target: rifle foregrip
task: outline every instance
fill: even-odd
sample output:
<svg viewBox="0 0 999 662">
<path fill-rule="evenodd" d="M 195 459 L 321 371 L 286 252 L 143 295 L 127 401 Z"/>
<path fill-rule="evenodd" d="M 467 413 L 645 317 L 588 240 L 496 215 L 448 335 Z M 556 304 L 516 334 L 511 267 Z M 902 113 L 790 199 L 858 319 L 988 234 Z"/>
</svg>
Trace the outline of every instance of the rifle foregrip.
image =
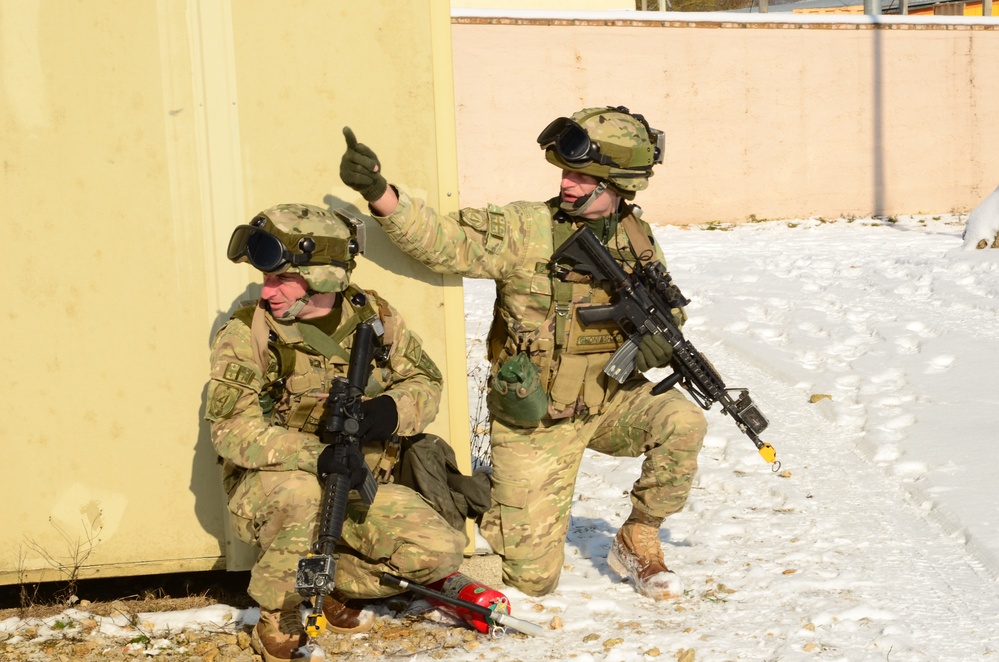
<svg viewBox="0 0 999 662">
<path fill-rule="evenodd" d="M 655 385 L 651 391 L 652 396 L 656 396 L 666 392 L 675 386 L 679 382 L 683 375 L 678 371 L 674 371 L 674 372 Z"/>
</svg>

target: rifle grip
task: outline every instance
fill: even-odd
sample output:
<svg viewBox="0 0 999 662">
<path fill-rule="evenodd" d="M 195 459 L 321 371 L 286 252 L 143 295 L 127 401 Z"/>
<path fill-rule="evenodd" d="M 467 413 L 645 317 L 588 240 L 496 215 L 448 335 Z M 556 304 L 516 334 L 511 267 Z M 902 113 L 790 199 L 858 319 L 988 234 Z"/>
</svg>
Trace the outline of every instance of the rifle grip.
<svg viewBox="0 0 999 662">
<path fill-rule="evenodd" d="M 576 307 L 576 312 L 581 323 L 585 326 L 600 322 L 617 319 L 617 305 L 607 304 L 605 305 L 583 306 Z"/>
</svg>

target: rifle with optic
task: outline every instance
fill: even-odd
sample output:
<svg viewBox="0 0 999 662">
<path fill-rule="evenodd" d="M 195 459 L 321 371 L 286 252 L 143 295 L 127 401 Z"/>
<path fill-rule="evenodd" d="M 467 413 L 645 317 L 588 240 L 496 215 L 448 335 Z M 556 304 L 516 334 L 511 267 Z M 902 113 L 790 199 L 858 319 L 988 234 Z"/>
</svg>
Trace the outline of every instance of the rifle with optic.
<svg viewBox="0 0 999 662">
<path fill-rule="evenodd" d="M 761 440 L 759 436 L 768 426 L 767 420 L 744 388 L 728 388 L 720 375 L 709 362 L 683 335 L 673 318 L 672 309 L 682 307 L 689 303 L 672 281 L 663 264 L 656 260 L 643 263 L 640 259 L 629 276 L 591 230 L 584 226 L 579 229 L 554 252 L 550 264 L 555 276 L 563 280 L 571 272 L 590 276 L 593 280 L 610 282 L 615 291 L 614 300 L 610 304 L 584 307 L 576 310 L 580 321 L 584 326 L 610 320 L 619 324 L 629 337 L 615 353 L 604 369 L 606 374 L 622 384 L 634 371 L 641 338 L 647 334 L 656 334 L 666 338 L 673 350 L 671 365 L 674 372 L 653 387 L 652 395 L 660 395 L 680 382 L 700 407 L 707 411 L 716 401 L 754 444 L 761 456 L 777 470 L 776 451 L 771 445 Z"/>
<path fill-rule="evenodd" d="M 382 333 L 380 321 L 376 318 L 357 324 L 349 360 L 347 377 L 334 377 L 326 403 L 325 439 L 331 439 L 335 465 L 340 471 L 329 474 L 325 480 L 316 539 L 308 556 L 299 560 L 296 578 L 296 591 L 304 597 L 313 599 L 306 621 L 306 632 L 311 637 L 317 637 L 325 631 L 326 623 L 322 608 L 325 597 L 334 589 L 337 557 L 335 549 L 341 538 L 350 489 L 357 489 L 364 502 L 370 505 L 377 494 L 377 483 L 364 461 L 358 434 L 362 414 L 361 399 L 370 374 L 375 336 Z"/>
</svg>

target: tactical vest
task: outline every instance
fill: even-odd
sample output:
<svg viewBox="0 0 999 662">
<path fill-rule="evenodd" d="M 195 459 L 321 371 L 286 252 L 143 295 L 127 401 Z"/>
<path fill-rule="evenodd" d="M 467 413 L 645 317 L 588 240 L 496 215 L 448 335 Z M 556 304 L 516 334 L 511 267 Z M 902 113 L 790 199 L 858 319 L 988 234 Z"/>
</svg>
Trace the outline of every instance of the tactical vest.
<svg viewBox="0 0 999 662">
<path fill-rule="evenodd" d="M 616 322 L 582 326 L 575 311 L 581 307 L 608 304 L 614 292 L 609 282 L 593 282 L 589 277 L 571 273 L 569 280 L 563 281 L 553 275 L 550 262 L 537 262 L 534 273 L 548 275 L 551 288 L 551 305 L 545 320 L 536 331 L 521 339 L 511 339 L 502 320 L 495 319 L 490 334 L 490 350 L 494 377 L 504 362 L 519 353 L 526 353 L 537 370 L 539 384 L 548 396 L 548 417 L 553 420 L 584 414 L 598 414 L 618 387 L 618 383 L 604 374 L 603 370 L 613 354 L 627 340 Z M 613 256 L 629 270 L 627 264 L 640 258 L 644 261 L 655 258 L 655 254 L 645 226 L 639 221 L 640 209 L 636 207 L 629 209 L 620 222 L 628 237 L 628 245 L 619 250 L 609 247 Z M 557 248 L 565 242 L 576 229 L 574 223 L 549 205 L 552 212 L 553 246 Z"/>
<path fill-rule="evenodd" d="M 377 313 L 371 297 L 351 284 L 340 297 L 349 315 L 330 336 L 310 324 L 278 322 L 259 304 L 238 309 L 232 317 L 245 323 L 251 330 L 255 359 L 264 377 L 259 400 L 265 418 L 270 424 L 307 433 L 317 433 L 324 410 L 324 402 L 331 386 L 328 368 L 329 364 L 340 365 L 345 376 L 351 353 L 341 344 L 352 334 L 359 322 Z M 366 460 L 380 482 L 385 482 L 391 473 L 398 453 L 398 444 L 375 442 L 363 448 Z M 366 397 L 375 397 L 384 391 L 382 387 L 372 375 L 365 390 Z M 350 303 L 358 294 L 363 295 L 365 303 L 357 308 Z"/>
</svg>

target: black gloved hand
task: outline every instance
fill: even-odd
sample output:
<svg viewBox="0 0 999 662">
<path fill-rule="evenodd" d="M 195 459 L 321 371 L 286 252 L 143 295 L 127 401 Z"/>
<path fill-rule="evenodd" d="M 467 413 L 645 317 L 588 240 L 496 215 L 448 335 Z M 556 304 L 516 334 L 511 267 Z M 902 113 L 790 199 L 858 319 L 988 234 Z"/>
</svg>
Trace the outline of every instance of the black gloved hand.
<svg viewBox="0 0 999 662">
<path fill-rule="evenodd" d="M 351 487 L 362 485 L 366 476 L 364 462 L 360 453 L 349 453 L 345 462 L 337 462 L 335 458 L 336 447 L 331 445 L 323 449 L 317 458 L 317 476 L 324 482 L 330 474 L 336 474 L 347 479 Z"/>
<path fill-rule="evenodd" d="M 639 349 L 636 359 L 636 366 L 640 372 L 662 367 L 669 363 L 672 357 L 673 349 L 665 337 L 657 333 L 647 333 L 642 338 L 639 344 Z"/>
<path fill-rule="evenodd" d="M 378 200 L 385 192 L 387 188 L 387 182 L 380 172 L 380 163 L 374 152 L 365 145 L 359 144 L 350 127 L 344 127 L 343 131 L 347 147 L 340 164 L 340 178 L 348 186 L 361 194 L 366 201 L 371 202 Z"/>
<path fill-rule="evenodd" d="M 394 399 L 387 395 L 381 395 L 361 403 L 362 416 L 359 426 L 358 436 L 362 444 L 368 441 L 381 441 L 389 439 L 395 431 L 398 424 L 398 413 L 396 404 Z"/>
</svg>

